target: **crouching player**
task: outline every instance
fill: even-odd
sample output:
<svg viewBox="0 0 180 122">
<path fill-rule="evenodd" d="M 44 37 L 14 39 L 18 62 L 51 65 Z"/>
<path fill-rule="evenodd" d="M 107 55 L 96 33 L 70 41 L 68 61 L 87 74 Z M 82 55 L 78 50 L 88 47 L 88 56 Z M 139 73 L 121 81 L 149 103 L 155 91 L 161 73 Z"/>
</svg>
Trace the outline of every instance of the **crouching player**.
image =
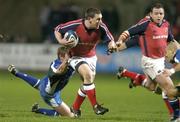
<svg viewBox="0 0 180 122">
<path fill-rule="evenodd" d="M 73 68 L 68 65 L 68 61 L 69 57 L 68 54 L 62 52 L 61 49 L 62 48 L 58 48 L 57 54 L 58 58 L 51 63 L 47 74 L 43 79 L 39 79 L 18 71 L 13 64 L 8 66 L 8 71 L 18 78 L 22 79 L 30 85 L 36 89 L 39 90 L 41 96 L 44 101 L 54 109 L 49 109 L 41 108 L 40 109 L 38 104 L 34 104 L 32 107 L 32 112 L 38 113 L 50 116 L 57 116 L 62 115 L 60 116 L 76 117 L 76 116 L 70 109 L 62 100 L 60 94 L 62 90 L 66 85 L 68 82 L 69 78 L 73 75 L 74 71 Z"/>
<path fill-rule="evenodd" d="M 175 39 L 174 41 L 169 43 L 167 48 L 166 50 L 166 54 L 165 58 L 167 62 L 169 62 L 174 65 L 173 66 L 171 69 L 164 69 L 163 75 L 164 74 L 168 77 L 175 73 L 175 72 L 180 71 L 180 47 L 177 41 Z M 119 70 L 117 74 L 118 78 L 125 77 L 127 77 L 131 79 L 131 82 L 129 84 L 129 88 L 132 88 L 138 86 L 142 86 L 146 87 L 145 85 L 147 81 L 147 79 L 145 75 L 144 74 L 140 74 L 133 72 L 129 71 L 126 69 L 122 67 L 119 67 Z M 138 45 L 138 42 L 139 38 L 140 37 L 136 36 L 131 38 L 126 42 L 124 43 L 119 47 L 118 48 L 119 51 L 124 49 L 129 48 L 133 46 Z M 174 112 L 170 104 L 166 95 L 162 91 L 162 96 L 165 103 L 168 109 L 170 116 L 174 117 L 173 116 Z M 155 93 L 160 94 L 162 90 L 159 87 L 155 86 L 150 86 L 148 89 L 155 92 Z M 174 96 L 176 96 L 178 91 L 178 87 L 177 85 L 177 89 L 172 89 L 170 93 Z"/>
</svg>

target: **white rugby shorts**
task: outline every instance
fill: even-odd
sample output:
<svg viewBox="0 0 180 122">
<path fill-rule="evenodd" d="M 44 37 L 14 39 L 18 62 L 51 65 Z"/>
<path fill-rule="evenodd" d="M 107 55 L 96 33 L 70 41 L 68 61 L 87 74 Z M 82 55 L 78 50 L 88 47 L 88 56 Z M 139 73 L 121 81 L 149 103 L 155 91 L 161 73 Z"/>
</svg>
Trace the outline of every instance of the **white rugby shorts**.
<svg viewBox="0 0 180 122">
<path fill-rule="evenodd" d="M 74 56 L 69 59 L 69 63 L 74 70 L 76 70 L 76 66 L 80 63 L 82 62 L 86 62 L 89 66 L 92 71 L 93 71 L 94 75 L 96 74 L 96 70 L 97 56 L 87 57 L 82 57 Z"/>
<path fill-rule="evenodd" d="M 141 64 L 142 68 L 145 74 L 147 74 L 153 81 L 156 77 L 156 76 L 162 73 L 165 67 L 165 60 L 164 56 L 163 58 L 154 59 L 149 57 L 143 56 L 142 55 Z"/>
</svg>

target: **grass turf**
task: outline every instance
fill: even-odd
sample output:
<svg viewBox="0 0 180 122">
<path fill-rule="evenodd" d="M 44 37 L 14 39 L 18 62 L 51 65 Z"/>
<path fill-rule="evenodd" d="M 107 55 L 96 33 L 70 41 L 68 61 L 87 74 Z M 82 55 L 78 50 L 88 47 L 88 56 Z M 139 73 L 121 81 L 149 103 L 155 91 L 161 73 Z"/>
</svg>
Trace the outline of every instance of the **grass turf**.
<svg viewBox="0 0 180 122">
<path fill-rule="evenodd" d="M 49 107 L 42 101 L 39 94 L 37 90 L 33 89 L 22 80 L 15 77 L 9 73 L 5 71 L 0 71 L 0 122 L 50 122 L 54 121 L 59 122 L 57 121 L 70 122 L 88 122 L 92 121 L 99 122 L 117 122 L 115 121 L 124 122 L 167 122 L 169 118 L 168 117 L 168 113 L 166 109 L 165 105 L 160 95 L 156 95 L 144 89 L 139 87 L 134 89 L 129 89 L 128 84 L 129 80 L 125 79 L 117 80 L 115 75 L 105 74 L 97 74 L 95 81 L 96 86 L 97 98 L 100 104 L 103 103 L 105 107 L 109 108 L 109 112 L 102 116 L 95 115 L 89 102 L 87 98 L 81 108 L 82 114 L 81 118 L 77 119 L 72 119 L 65 117 L 50 117 L 38 114 L 32 113 L 31 110 L 31 105 L 37 101 L 41 107 Z M 73 101 L 76 97 L 77 91 L 81 83 L 79 78 L 76 74 L 70 81 L 68 85 L 63 89 L 62 94 L 62 99 L 70 106 L 72 105 Z M 27 72 L 39 78 L 43 77 L 43 73 L 39 73 Z"/>
</svg>

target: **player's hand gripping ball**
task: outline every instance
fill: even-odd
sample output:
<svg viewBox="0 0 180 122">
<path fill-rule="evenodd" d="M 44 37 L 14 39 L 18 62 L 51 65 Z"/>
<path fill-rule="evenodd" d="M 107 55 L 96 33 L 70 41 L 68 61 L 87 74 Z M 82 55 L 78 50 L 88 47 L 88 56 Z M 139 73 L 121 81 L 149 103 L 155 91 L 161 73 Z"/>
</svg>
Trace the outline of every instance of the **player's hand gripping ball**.
<svg viewBox="0 0 180 122">
<path fill-rule="evenodd" d="M 64 36 L 64 37 L 66 40 L 71 42 L 71 48 L 75 47 L 78 43 L 79 39 L 78 36 L 75 31 L 70 30 L 66 32 Z"/>
</svg>

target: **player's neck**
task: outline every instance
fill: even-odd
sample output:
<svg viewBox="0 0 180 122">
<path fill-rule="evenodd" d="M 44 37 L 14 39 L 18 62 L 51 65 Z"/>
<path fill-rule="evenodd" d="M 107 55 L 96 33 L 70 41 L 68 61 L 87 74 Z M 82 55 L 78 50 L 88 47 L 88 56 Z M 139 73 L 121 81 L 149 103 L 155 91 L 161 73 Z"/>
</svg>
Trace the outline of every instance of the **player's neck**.
<svg viewBox="0 0 180 122">
<path fill-rule="evenodd" d="M 84 24 L 87 29 L 90 29 L 90 24 L 88 20 L 86 20 L 85 19 Z"/>
</svg>

